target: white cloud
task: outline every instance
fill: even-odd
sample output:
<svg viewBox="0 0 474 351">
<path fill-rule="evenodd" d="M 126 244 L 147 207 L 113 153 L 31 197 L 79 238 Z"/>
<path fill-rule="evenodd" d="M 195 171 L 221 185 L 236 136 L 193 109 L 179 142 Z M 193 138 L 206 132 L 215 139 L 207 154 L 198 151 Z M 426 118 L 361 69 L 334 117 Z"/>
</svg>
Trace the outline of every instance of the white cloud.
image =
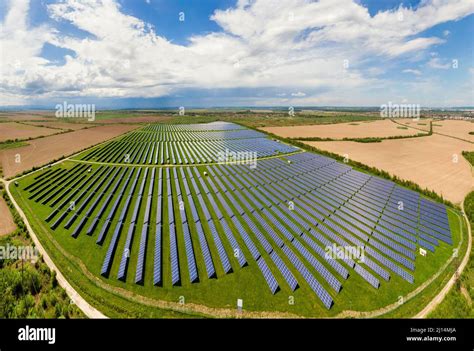
<svg viewBox="0 0 474 351">
<path fill-rule="evenodd" d="M 405 69 L 401 72 L 406 73 L 410 73 L 418 76 L 422 74 L 421 71 L 420 71 L 416 69 Z"/>
<path fill-rule="evenodd" d="M 302 92 L 298 92 L 296 93 L 292 93 L 291 96 L 294 97 L 305 97 L 306 95 L 306 93 Z"/>
<path fill-rule="evenodd" d="M 379 83 L 373 72 L 382 72 L 381 62 L 416 55 L 421 51 L 443 43 L 445 39 L 434 37 L 416 37 L 425 30 L 438 24 L 459 19 L 474 12 L 474 3 L 470 0 L 426 0 L 416 9 L 402 7 L 370 16 L 366 7 L 349 0 L 323 0 L 316 2 L 305 0 L 239 0 L 235 7 L 216 11 L 210 18 L 221 27 L 222 31 L 191 37 L 188 45 L 177 45 L 158 35 L 152 26 L 135 17 L 125 14 L 116 0 L 65 0 L 48 6 L 48 13 L 54 21 L 48 25 L 29 27 L 27 23 L 29 4 L 28 0 L 10 0 L 9 12 L 0 27 L 0 42 L 2 46 L 2 70 L 0 80 L 0 93 L 5 92 L 20 99 L 37 98 L 53 98 L 57 96 L 139 97 L 156 97 L 168 95 L 185 88 L 278 88 L 295 91 L 341 91 L 341 79 L 345 89 L 373 86 Z M 63 65 L 41 58 L 41 50 L 46 43 L 72 51 L 75 55 L 67 56 Z M 72 37 L 54 30 L 55 22 L 67 22 L 91 35 L 85 38 Z M 351 67 L 345 71 L 341 63 L 348 59 Z M 432 59 L 428 65 L 436 65 L 436 60 Z M 314 97 L 303 95 L 309 101 Z"/>
<path fill-rule="evenodd" d="M 444 30 L 443 32 L 443 36 L 446 37 L 448 37 L 450 35 L 450 31 L 448 30 Z"/>
<path fill-rule="evenodd" d="M 450 62 L 444 61 L 438 57 L 434 57 L 430 59 L 427 64 L 430 68 L 437 69 L 444 69 L 442 70 L 450 69 L 452 65 L 452 63 Z"/>
</svg>

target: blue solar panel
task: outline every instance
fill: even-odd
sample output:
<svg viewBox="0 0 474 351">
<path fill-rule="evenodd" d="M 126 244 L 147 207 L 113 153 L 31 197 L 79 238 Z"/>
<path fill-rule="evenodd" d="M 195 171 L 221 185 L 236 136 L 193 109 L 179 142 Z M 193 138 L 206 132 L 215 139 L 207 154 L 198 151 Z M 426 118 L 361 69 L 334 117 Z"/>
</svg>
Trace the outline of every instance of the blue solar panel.
<svg viewBox="0 0 474 351">
<path fill-rule="evenodd" d="M 327 268 L 318 261 L 299 241 L 295 240 L 293 242 L 294 246 L 300 253 L 315 269 L 328 283 L 336 292 L 340 292 L 342 285 Z"/>
<path fill-rule="evenodd" d="M 229 273 L 230 272 L 232 268 L 228 257 L 221 240 L 219 236 L 216 228 L 213 222 L 209 220 L 208 224 L 215 244 L 225 273 Z"/>
<path fill-rule="evenodd" d="M 261 257 L 257 260 L 257 264 L 261 271 L 272 293 L 273 294 L 274 294 L 278 291 L 279 287 L 278 283 L 266 263 L 262 257 Z"/>
<path fill-rule="evenodd" d="M 327 292 L 302 263 L 287 246 L 283 246 L 283 250 L 286 255 L 295 267 L 300 273 L 311 288 L 321 300 L 324 306 L 328 309 L 330 309 L 333 303 L 333 300 L 329 293 Z"/>
<path fill-rule="evenodd" d="M 380 285 L 380 284 L 379 280 L 361 266 L 362 265 L 356 264 L 354 270 L 371 285 L 375 288 L 378 289 Z"/>
<path fill-rule="evenodd" d="M 171 269 L 171 280 L 173 285 L 177 284 L 180 280 L 179 261 L 178 255 L 178 251 L 176 237 L 175 226 L 174 224 L 170 224 L 169 231 L 170 247 Z"/>
<path fill-rule="evenodd" d="M 298 283 L 292 272 L 291 272 L 283 261 L 274 250 L 270 255 L 271 258 L 279 270 L 290 287 L 292 291 L 295 291 L 298 286 Z"/>
</svg>

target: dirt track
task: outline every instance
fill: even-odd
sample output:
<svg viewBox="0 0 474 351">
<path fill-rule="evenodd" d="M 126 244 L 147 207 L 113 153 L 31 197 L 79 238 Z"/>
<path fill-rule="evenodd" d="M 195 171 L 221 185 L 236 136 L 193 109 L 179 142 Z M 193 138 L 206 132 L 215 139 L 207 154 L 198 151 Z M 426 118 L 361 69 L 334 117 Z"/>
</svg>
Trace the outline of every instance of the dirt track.
<svg viewBox="0 0 474 351">
<path fill-rule="evenodd" d="M 474 180 L 470 165 L 461 154 L 462 151 L 474 151 L 474 145 L 467 142 L 439 135 L 426 136 L 428 137 L 392 140 L 385 140 L 380 143 L 363 143 L 344 141 L 320 142 L 307 142 L 309 145 L 342 155 L 347 154 L 349 158 L 386 171 L 401 178 L 413 181 L 421 186 L 435 191 L 454 203 L 461 203 L 465 196 L 474 188 Z M 452 162 L 457 158 L 458 162 Z"/>
<path fill-rule="evenodd" d="M 350 123 L 345 123 L 326 125 L 311 125 L 280 127 L 270 127 L 262 128 L 262 130 L 275 134 L 282 137 L 295 138 L 304 138 L 313 137 L 337 139 L 350 138 L 382 137 L 401 136 L 406 136 L 415 135 L 423 132 L 411 128 L 403 129 L 403 126 L 398 125 L 389 120 L 377 120 L 369 122 L 365 121 Z"/>
<path fill-rule="evenodd" d="M 2 163 L 4 176 L 7 178 L 11 177 L 35 166 L 41 166 L 61 157 L 69 155 L 94 145 L 110 139 L 137 128 L 137 125 L 112 125 L 108 126 L 101 126 L 89 129 L 76 131 L 30 141 L 28 146 L 18 148 L 8 149 L 0 152 L 0 159 Z M 16 163 L 16 155 L 20 155 L 20 163 Z"/>
</svg>

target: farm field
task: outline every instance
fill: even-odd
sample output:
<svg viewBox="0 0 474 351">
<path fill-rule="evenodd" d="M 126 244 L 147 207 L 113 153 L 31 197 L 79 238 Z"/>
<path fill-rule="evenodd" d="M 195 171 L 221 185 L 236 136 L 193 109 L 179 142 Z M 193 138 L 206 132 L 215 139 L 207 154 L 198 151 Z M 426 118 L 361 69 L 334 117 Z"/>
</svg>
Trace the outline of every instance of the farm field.
<svg viewBox="0 0 474 351">
<path fill-rule="evenodd" d="M 408 127 L 409 127 L 423 131 L 429 132 L 430 128 L 430 122 L 433 122 L 433 120 L 429 118 L 424 118 L 417 120 L 418 119 L 404 118 L 402 119 L 394 119 L 395 122 L 402 124 Z"/>
<path fill-rule="evenodd" d="M 452 120 L 446 120 L 442 121 L 435 121 L 433 127 L 433 132 L 454 137 L 462 139 L 470 142 L 474 142 L 474 123 L 470 121 Z"/>
<path fill-rule="evenodd" d="M 58 133 L 58 130 L 31 125 L 27 125 L 19 123 L 9 122 L 0 123 L 0 142 L 8 140 L 35 138 L 41 136 L 46 136 Z"/>
<path fill-rule="evenodd" d="M 51 118 L 51 120 L 55 120 L 54 112 L 50 111 L 13 111 L 11 112 L 0 112 L 0 120 L 22 121 L 39 120 L 43 120 Z"/>
<path fill-rule="evenodd" d="M 292 146 L 266 138 L 264 134 L 230 123 L 219 122 L 195 125 L 150 124 L 117 139 L 86 151 L 70 160 L 19 179 L 17 185 L 9 188 L 25 210 L 35 230 L 57 263 L 68 265 L 65 273 L 75 286 L 112 316 L 124 316 L 106 302 L 112 294 L 141 302 L 159 301 L 163 304 L 176 304 L 184 298 L 191 314 L 212 310 L 215 315 L 228 313 L 238 299 L 243 299 L 246 311 L 267 315 L 324 317 L 335 316 L 346 310 L 372 311 L 397 302 L 398 297 L 414 290 L 441 268 L 459 244 L 461 233 L 460 220 L 455 211 L 394 183 L 359 171 L 330 158 L 302 151 Z M 359 252 L 350 257 L 337 258 L 337 253 L 349 246 L 364 248 L 363 255 Z M 251 149 L 258 150 L 256 162 L 237 156 Z M 221 161 L 214 155 L 223 149 L 236 156 Z M 426 250 L 427 256 L 419 256 L 419 248 Z M 333 247 L 335 257 L 328 254 Z"/>
<path fill-rule="evenodd" d="M 95 128 L 56 135 L 44 138 L 28 141 L 28 145 L 16 148 L 7 149 L 0 152 L 0 160 L 2 163 L 3 173 L 6 178 L 11 177 L 24 171 L 47 164 L 53 160 L 81 151 L 83 149 L 108 140 L 135 129 L 137 125 L 112 125 L 110 126 L 100 126 Z M 20 162 L 16 162 L 17 158 L 16 155 L 20 155 Z"/>
<path fill-rule="evenodd" d="M 76 130 L 83 129 L 89 127 L 93 127 L 97 126 L 97 125 L 90 123 L 65 122 L 59 121 L 56 119 L 52 121 L 48 120 L 49 121 L 32 121 L 24 122 L 30 125 L 37 126 L 41 126 L 45 127 L 54 128 L 65 130 Z"/>
<path fill-rule="evenodd" d="M 334 139 L 353 138 L 375 138 L 373 137 L 383 138 L 397 136 L 409 136 L 417 134 L 421 132 L 410 128 L 401 130 L 400 126 L 387 119 L 384 120 L 365 121 L 325 125 L 309 125 L 278 127 L 273 127 L 261 128 L 265 131 L 286 138 L 309 138 L 314 137 Z"/>
<path fill-rule="evenodd" d="M 6 235 L 12 233 L 16 228 L 13 218 L 9 209 L 3 198 L 4 197 L 0 197 L 0 236 Z"/>
<path fill-rule="evenodd" d="M 472 190 L 474 183 L 470 164 L 462 157 L 462 151 L 474 151 L 474 145 L 465 141 L 455 139 L 436 134 L 428 137 L 393 140 L 385 140 L 380 143 L 360 143 L 348 141 L 320 142 L 307 142 L 310 146 L 342 155 L 346 155 L 351 159 L 386 171 L 403 179 L 411 180 L 423 187 L 435 191 L 453 203 L 460 203 L 468 193 Z"/>
</svg>

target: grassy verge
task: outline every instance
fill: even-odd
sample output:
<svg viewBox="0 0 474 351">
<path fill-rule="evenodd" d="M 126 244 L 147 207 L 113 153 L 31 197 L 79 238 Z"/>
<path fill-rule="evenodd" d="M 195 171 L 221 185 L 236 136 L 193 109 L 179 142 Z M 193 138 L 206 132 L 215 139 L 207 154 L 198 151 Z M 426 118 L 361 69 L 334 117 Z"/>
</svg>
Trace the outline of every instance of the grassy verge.
<svg viewBox="0 0 474 351">
<path fill-rule="evenodd" d="M 0 260 L 0 318 L 84 318 L 83 314 L 76 306 L 72 304 L 65 291 L 59 286 L 54 273 L 47 266 L 41 257 L 32 256 L 28 257 L 17 254 L 19 249 L 24 248 L 33 252 L 34 248 L 32 241 L 21 218 L 14 208 L 2 185 L 0 187 L 0 192 L 12 213 L 17 229 L 11 234 L 0 238 L 0 246 L 4 255 Z"/>
<path fill-rule="evenodd" d="M 471 250 L 469 261 L 462 274 L 457 280 L 455 284 L 443 301 L 429 316 L 429 318 L 474 318 L 474 308 L 473 304 L 474 298 L 474 251 Z M 474 230 L 474 192 L 470 192 L 465 199 L 464 204 L 466 214 L 470 222 L 471 230 Z"/>
<path fill-rule="evenodd" d="M 462 154 L 471 165 L 474 166 L 474 152 L 463 151 Z"/>
<path fill-rule="evenodd" d="M 25 142 L 24 141 L 8 140 L 7 141 L 0 143 L 0 151 L 3 150 L 14 148 L 16 148 L 29 145 Z"/>
</svg>

